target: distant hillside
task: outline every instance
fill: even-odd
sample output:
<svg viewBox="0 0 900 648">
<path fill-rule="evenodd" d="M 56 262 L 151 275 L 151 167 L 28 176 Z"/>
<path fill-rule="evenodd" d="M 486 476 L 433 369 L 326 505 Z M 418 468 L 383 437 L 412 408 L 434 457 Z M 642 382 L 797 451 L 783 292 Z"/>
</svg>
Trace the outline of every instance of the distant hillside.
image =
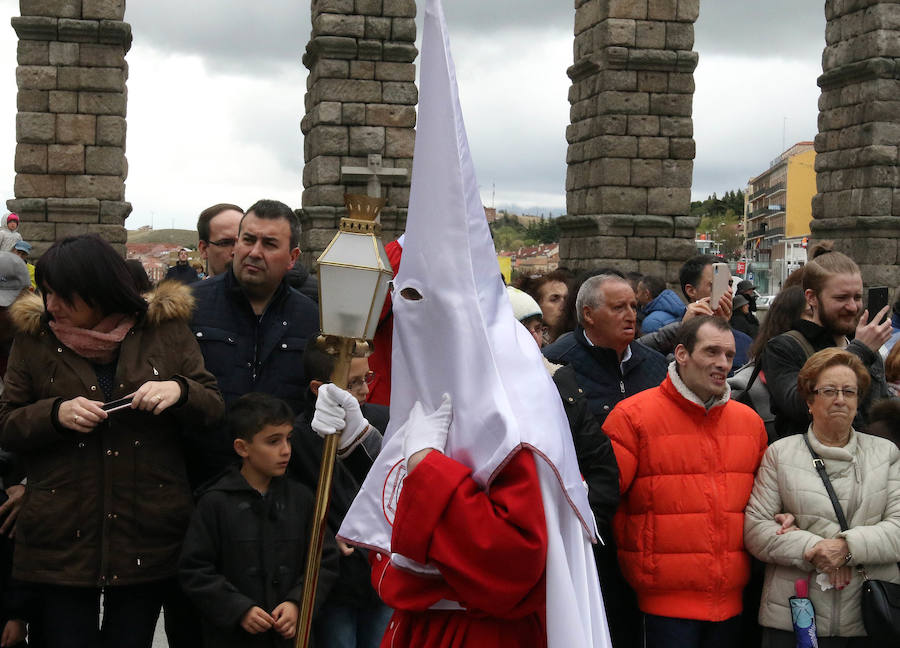
<svg viewBox="0 0 900 648">
<path fill-rule="evenodd" d="M 153 230 L 150 229 L 146 230 L 131 230 L 127 231 L 127 243 L 157 243 L 176 244 L 183 247 L 196 248 L 198 241 L 198 235 L 196 230 L 170 229 L 165 229 Z"/>
</svg>

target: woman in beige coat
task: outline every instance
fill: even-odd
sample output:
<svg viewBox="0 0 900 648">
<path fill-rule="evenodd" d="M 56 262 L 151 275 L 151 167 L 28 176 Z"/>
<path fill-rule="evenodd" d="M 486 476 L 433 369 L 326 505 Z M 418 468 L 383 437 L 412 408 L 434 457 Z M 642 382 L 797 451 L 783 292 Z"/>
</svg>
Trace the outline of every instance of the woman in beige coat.
<svg viewBox="0 0 900 648">
<path fill-rule="evenodd" d="M 798 579 L 810 579 L 809 596 L 815 608 L 820 648 L 861 648 L 875 645 L 866 635 L 861 614 L 861 590 L 863 578 L 856 568 L 863 565 L 871 578 L 900 582 L 900 452 L 892 442 L 855 431 L 851 425 L 859 402 L 869 386 L 870 376 L 858 358 L 842 349 L 832 348 L 815 353 L 805 364 L 798 377 L 799 388 L 808 403 L 812 422 L 806 435 L 789 436 L 774 443 L 765 453 L 745 515 L 745 544 L 749 551 L 767 564 L 759 620 L 764 629 L 763 648 L 795 647 L 789 603 Z M 842 532 L 829 496 L 815 466 L 804 436 L 823 461 L 850 528 Z M 796 526 L 785 530 L 775 519 L 778 514 L 793 514 Z"/>
</svg>

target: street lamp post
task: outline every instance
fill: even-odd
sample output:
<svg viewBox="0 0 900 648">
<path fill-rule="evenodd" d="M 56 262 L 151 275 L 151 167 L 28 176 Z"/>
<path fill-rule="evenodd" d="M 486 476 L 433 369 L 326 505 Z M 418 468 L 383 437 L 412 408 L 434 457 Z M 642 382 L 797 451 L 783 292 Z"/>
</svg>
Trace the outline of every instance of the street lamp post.
<svg viewBox="0 0 900 648">
<path fill-rule="evenodd" d="M 375 221 L 385 203 L 385 199 L 349 194 L 344 196 L 349 216 L 341 219 L 338 232 L 318 260 L 319 273 L 320 321 L 322 334 L 316 342 L 329 354 L 337 356 L 331 378 L 332 383 L 346 389 L 351 357 L 365 357 L 368 351 L 368 341 L 373 338 L 382 306 L 393 274 L 381 238 L 381 225 Z M 307 648 L 309 640 L 333 473 L 339 435 L 330 435 L 325 439 L 306 563 L 303 593 L 296 634 L 295 648 Z"/>
</svg>

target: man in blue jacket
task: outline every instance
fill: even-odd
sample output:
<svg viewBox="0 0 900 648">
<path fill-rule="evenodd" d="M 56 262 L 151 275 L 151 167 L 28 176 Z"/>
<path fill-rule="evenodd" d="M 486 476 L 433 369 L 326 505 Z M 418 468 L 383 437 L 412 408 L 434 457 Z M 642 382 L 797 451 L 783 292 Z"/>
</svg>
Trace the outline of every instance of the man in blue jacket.
<svg viewBox="0 0 900 648">
<path fill-rule="evenodd" d="M 636 294 L 643 318 L 641 329 L 642 334 L 651 333 L 670 323 L 681 320 L 687 308 L 681 298 L 674 292 L 666 287 L 666 282 L 661 276 L 647 275 L 642 278 L 638 284 Z"/>
<path fill-rule="evenodd" d="M 226 404 L 251 391 L 262 392 L 284 399 L 297 414 L 303 410 L 304 394 L 308 384 L 302 365 L 302 355 L 307 343 L 319 330 L 318 307 L 313 301 L 290 287 L 284 279 L 299 257 L 300 222 L 290 207 L 278 201 L 261 200 L 251 206 L 241 221 L 231 269 L 193 286 L 197 303 L 191 326 L 201 347 L 208 370 L 215 375 Z"/>
<path fill-rule="evenodd" d="M 583 389 L 590 409 L 601 425 L 611 410 L 619 401 L 646 389 L 658 386 L 666 376 L 667 366 L 664 356 L 635 341 L 637 302 L 632 288 L 623 277 L 612 274 L 603 274 L 587 279 L 579 290 L 576 301 L 577 326 L 571 334 L 566 334 L 542 351 L 551 362 L 573 366 L 579 386 Z"/>
</svg>

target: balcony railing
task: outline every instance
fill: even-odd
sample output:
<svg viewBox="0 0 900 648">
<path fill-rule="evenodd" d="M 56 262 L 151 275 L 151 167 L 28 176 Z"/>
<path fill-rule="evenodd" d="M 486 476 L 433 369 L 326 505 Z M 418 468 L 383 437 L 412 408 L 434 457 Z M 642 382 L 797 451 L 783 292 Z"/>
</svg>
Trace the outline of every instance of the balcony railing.
<svg viewBox="0 0 900 648">
<path fill-rule="evenodd" d="M 768 194 L 774 194 L 781 191 L 785 190 L 785 183 L 786 182 L 782 181 L 770 186 L 767 191 Z"/>
<path fill-rule="evenodd" d="M 779 205 L 772 205 L 755 210 L 750 213 L 750 218 L 755 218 L 763 216 L 770 216 L 775 214 L 785 212 L 784 207 Z"/>
<path fill-rule="evenodd" d="M 785 233 L 785 227 L 775 227 L 773 228 L 768 228 L 765 232 L 765 236 L 767 239 L 776 237 L 781 236 L 783 237 Z"/>
<path fill-rule="evenodd" d="M 764 236 L 766 232 L 765 228 L 761 228 L 750 232 L 747 236 L 748 239 L 757 238 Z"/>
</svg>

